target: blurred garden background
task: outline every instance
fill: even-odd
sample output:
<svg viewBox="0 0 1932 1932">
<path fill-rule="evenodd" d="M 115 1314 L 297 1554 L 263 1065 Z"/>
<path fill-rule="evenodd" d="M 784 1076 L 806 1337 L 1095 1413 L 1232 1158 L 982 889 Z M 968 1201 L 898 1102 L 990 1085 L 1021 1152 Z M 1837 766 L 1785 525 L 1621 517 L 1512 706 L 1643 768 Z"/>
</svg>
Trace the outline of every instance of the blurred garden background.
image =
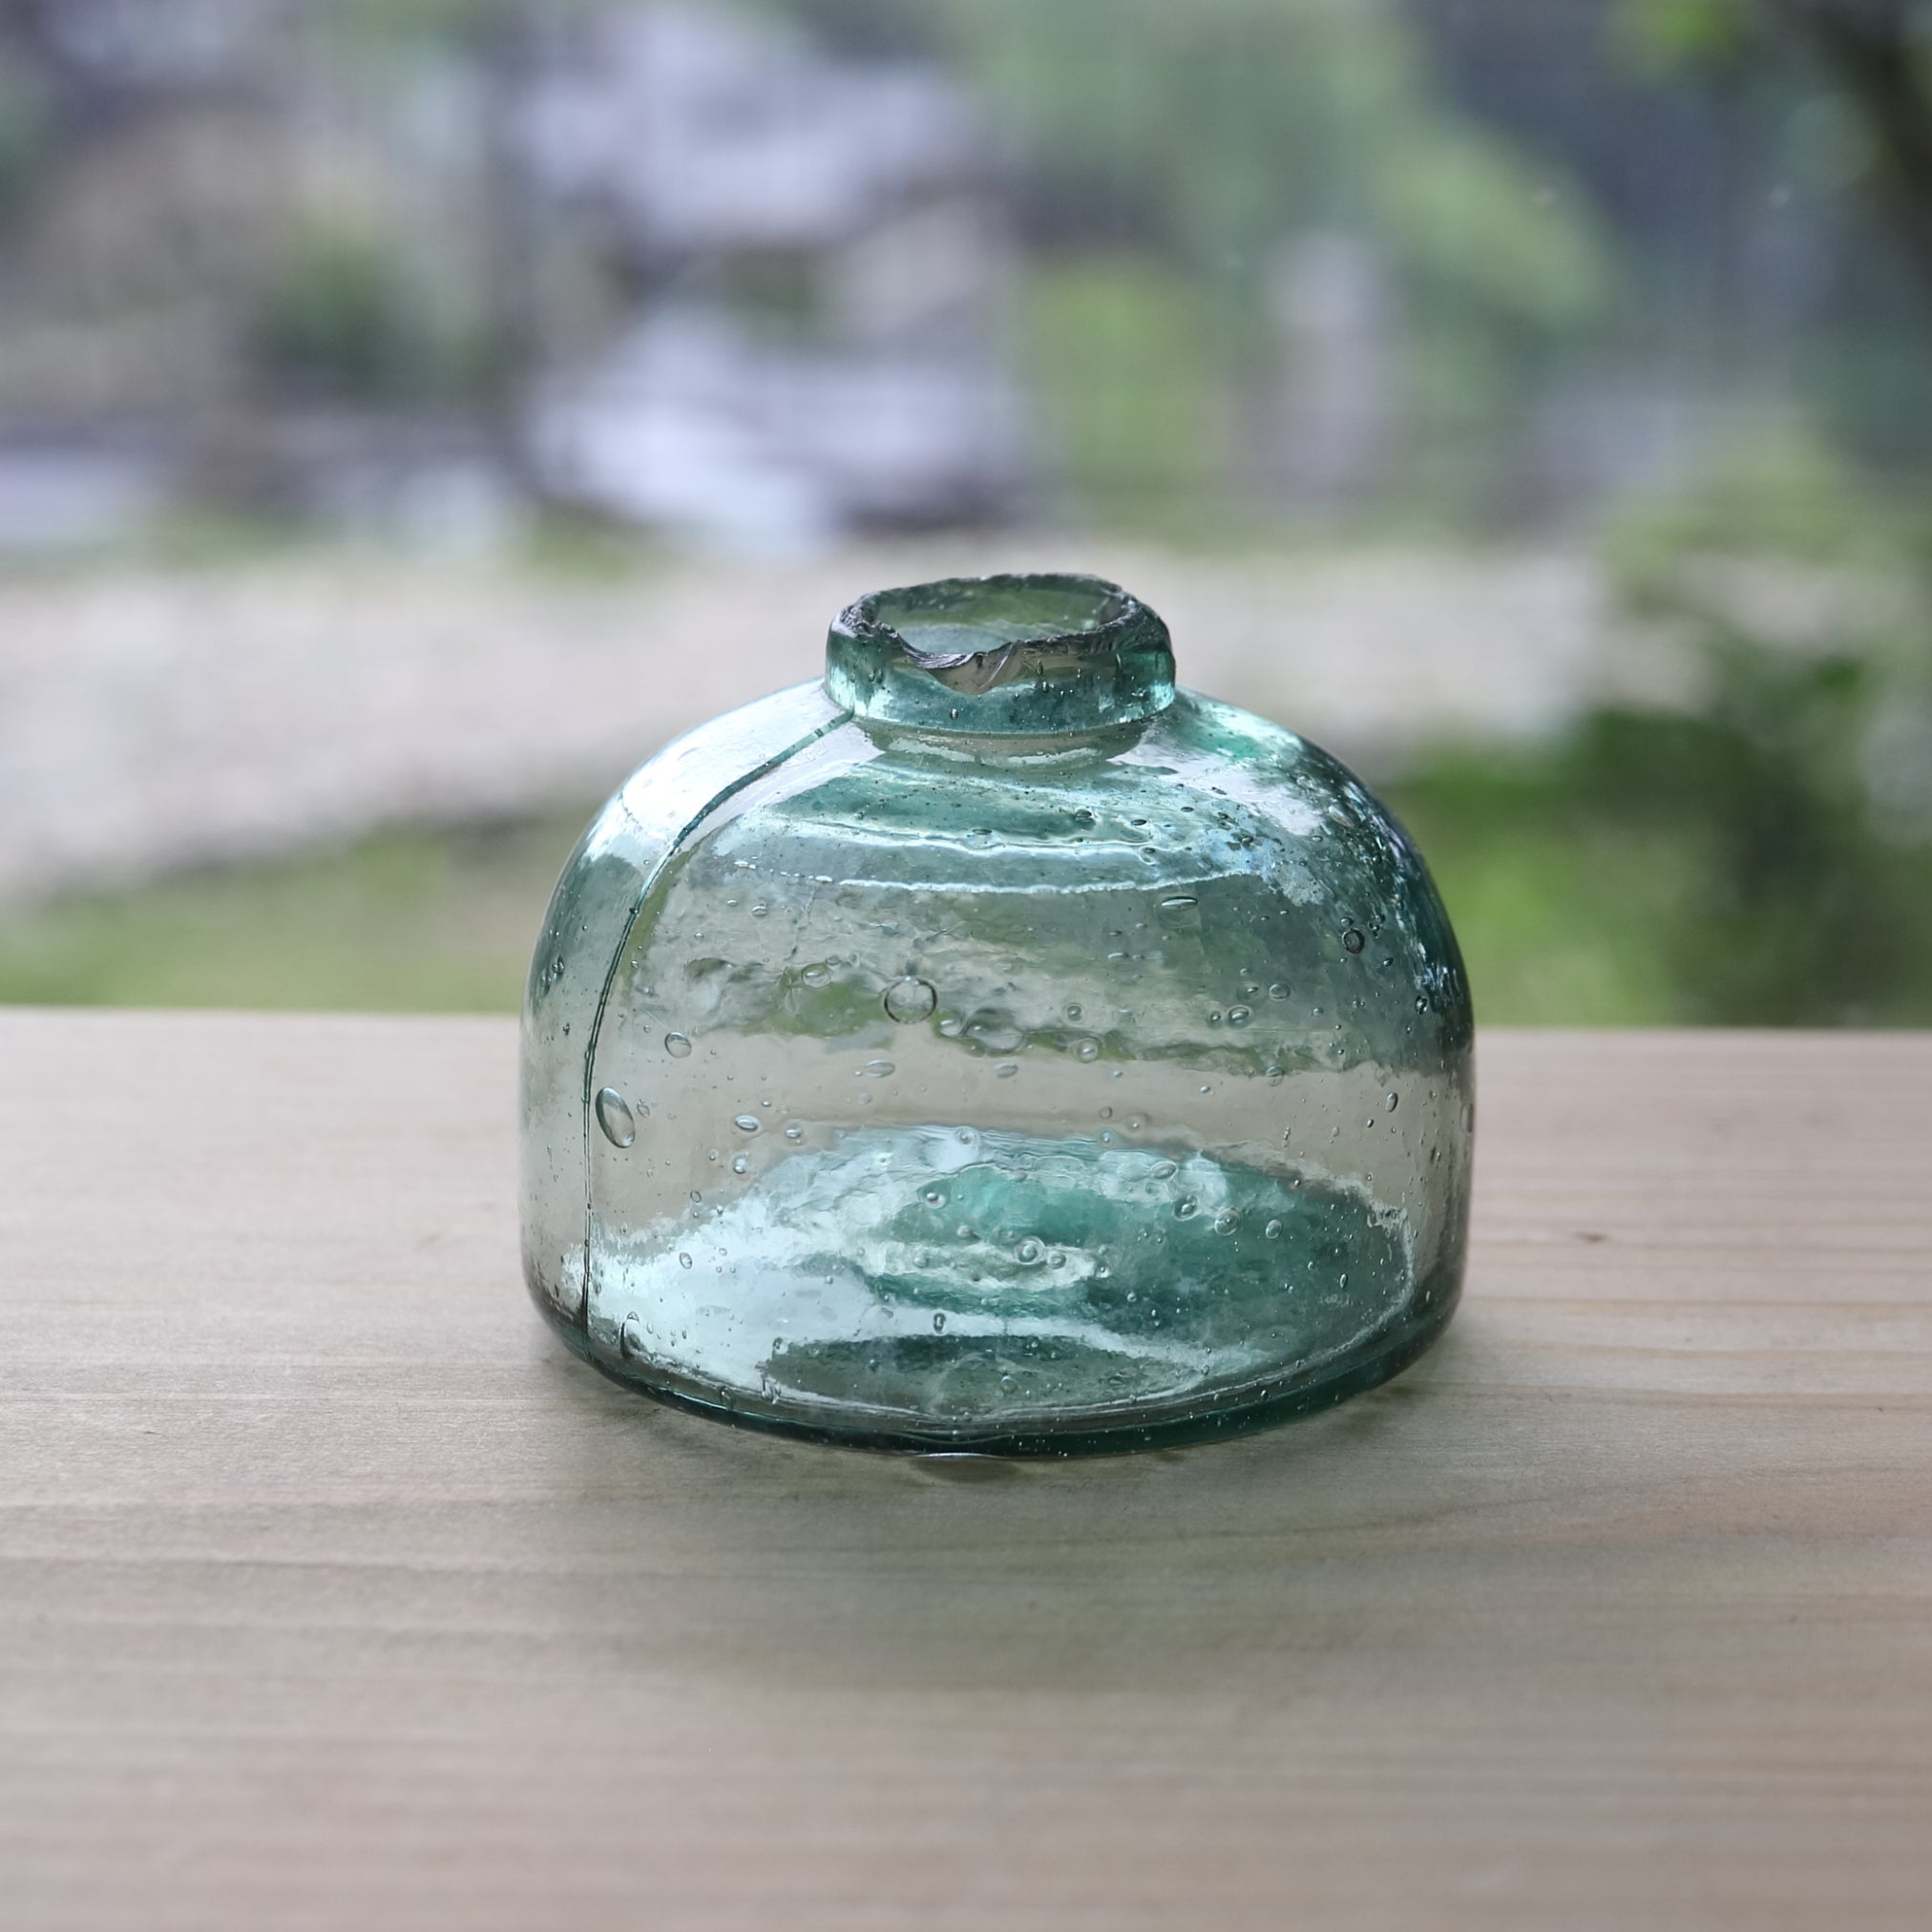
<svg viewBox="0 0 1932 1932">
<path fill-rule="evenodd" d="M 556 871 L 595 803 L 677 730 L 819 668 L 825 620 L 866 588 L 983 568 L 1089 568 L 1124 580 L 1169 619 L 1186 682 L 1278 717 L 1358 766 L 1395 803 L 1438 872 L 1487 1022 L 1926 1024 L 1932 1011 L 1932 0 L 0 0 L 0 1000 L 509 1010 Z"/>
</svg>

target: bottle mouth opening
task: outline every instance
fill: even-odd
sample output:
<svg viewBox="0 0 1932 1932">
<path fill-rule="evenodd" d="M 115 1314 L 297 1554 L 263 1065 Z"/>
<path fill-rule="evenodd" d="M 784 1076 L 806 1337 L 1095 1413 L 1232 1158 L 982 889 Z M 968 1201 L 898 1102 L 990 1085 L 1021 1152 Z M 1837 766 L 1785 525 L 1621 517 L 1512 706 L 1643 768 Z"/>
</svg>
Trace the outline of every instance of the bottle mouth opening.
<svg viewBox="0 0 1932 1932">
<path fill-rule="evenodd" d="M 895 641 L 911 662 L 931 672 L 958 669 L 995 658 L 1009 658 L 1020 646 L 1073 645 L 1094 648 L 1138 606 L 1124 590 L 1101 578 L 1079 576 L 1009 576 L 976 578 L 956 578 L 872 593 L 850 607 L 855 630 L 868 630 L 883 641 Z"/>
<path fill-rule="evenodd" d="M 941 729 L 1011 735 L 1054 734 L 1150 716 L 1171 701 L 1173 665 L 1166 626 L 1156 615 L 1116 583 L 1082 574 L 1038 573 L 954 578 L 873 592 L 852 603 L 832 625 L 828 643 L 828 680 L 838 698 L 863 716 Z"/>
</svg>

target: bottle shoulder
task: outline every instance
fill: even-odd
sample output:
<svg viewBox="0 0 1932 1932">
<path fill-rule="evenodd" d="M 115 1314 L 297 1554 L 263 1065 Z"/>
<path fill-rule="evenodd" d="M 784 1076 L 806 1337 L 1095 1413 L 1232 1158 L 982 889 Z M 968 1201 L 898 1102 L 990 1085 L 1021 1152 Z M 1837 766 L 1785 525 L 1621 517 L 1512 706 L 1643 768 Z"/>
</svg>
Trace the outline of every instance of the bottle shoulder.
<svg viewBox="0 0 1932 1932">
<path fill-rule="evenodd" d="M 1288 979 L 1320 1008 L 1326 987 L 1388 1032 L 1424 1024 L 1449 1047 L 1468 1037 L 1467 989 L 1450 924 L 1421 861 L 1392 817 L 1344 766 L 1296 734 L 1242 709 L 1186 693 L 1156 720 L 1084 743 L 986 750 L 859 724 L 808 685 L 702 726 L 640 768 L 613 799 L 566 871 L 533 976 L 531 1012 L 597 1022 L 620 962 L 640 983 L 729 962 L 746 971 L 781 938 L 817 956 L 860 956 L 883 934 L 892 947 L 993 948 L 1017 971 L 1070 946 L 1120 946 L 1115 931 L 1153 933 L 1168 976 L 1211 976 L 1210 955 L 1270 933 L 1279 960 L 1260 980 Z M 549 990 L 541 978 L 546 952 L 562 982 Z"/>
<path fill-rule="evenodd" d="M 1428 924 L 1441 916 L 1425 867 L 1390 811 L 1346 766 L 1309 740 L 1259 715 L 1188 690 L 1145 724 L 1080 742 L 989 750 L 935 736 L 863 727 L 812 682 L 780 692 L 713 720 L 673 742 L 633 773 L 584 833 L 557 889 L 563 910 L 588 887 L 604 903 L 646 893 L 656 873 L 704 856 L 703 870 L 757 871 L 822 882 L 864 880 L 996 892 L 1175 888 L 1231 873 L 1252 874 L 1284 896 L 1372 921 L 1397 899 L 1427 901 Z"/>
<path fill-rule="evenodd" d="M 848 724 L 850 716 L 828 697 L 821 682 L 813 681 L 774 693 L 708 721 L 668 744 L 632 773 L 605 807 L 609 836 L 653 853 L 696 827 L 721 804 L 800 751 Z"/>
<path fill-rule="evenodd" d="M 1145 724 L 1075 743 L 988 750 L 928 734 L 872 731 L 814 705 L 805 686 L 781 712 L 733 714 L 733 730 L 674 761 L 671 747 L 634 776 L 616 801 L 639 823 L 686 828 L 680 849 L 721 848 L 735 861 L 819 877 L 978 882 L 990 889 L 1116 883 L 1132 887 L 1234 871 L 1281 872 L 1284 887 L 1306 889 L 1336 869 L 1410 868 L 1415 856 L 1381 803 L 1340 762 L 1298 735 L 1255 714 L 1188 692 Z M 745 752 L 749 731 L 784 717 L 788 728 L 814 718 L 824 727 L 744 788 L 732 810 L 701 817 L 697 802 L 758 763 Z"/>
<path fill-rule="evenodd" d="M 813 680 L 768 696 L 699 725 L 652 755 L 612 796 L 585 837 L 590 852 L 654 849 L 702 828 L 710 810 L 754 781 L 789 764 L 808 747 L 822 747 L 803 784 L 785 785 L 773 817 L 804 821 L 837 813 L 852 788 L 903 801 L 905 813 L 929 809 L 932 831 L 943 835 L 960 802 L 1020 828 L 1095 788 L 1121 798 L 1133 791 L 1240 796 L 1246 810 L 1277 819 L 1286 830 L 1312 834 L 1320 829 L 1312 813 L 1338 801 L 1379 810 L 1372 793 L 1339 761 L 1301 736 L 1259 715 L 1188 690 L 1147 724 L 1057 747 L 1049 744 L 998 751 L 933 734 L 866 730 Z"/>
<path fill-rule="evenodd" d="M 821 684 L 813 682 L 783 690 L 703 724 L 666 746 L 635 771 L 594 816 L 565 862 L 546 914 L 526 990 L 526 1019 L 547 1007 L 578 1006 L 595 996 L 601 967 L 657 874 L 704 830 L 721 808 L 844 725 L 848 715 L 828 699 Z"/>
<path fill-rule="evenodd" d="M 1020 950 L 1067 922 L 1073 898 L 1121 907 L 1113 923 L 1144 917 L 1167 926 L 1209 902 L 1246 908 L 1239 920 L 1287 919 L 1340 957 L 1366 948 L 1375 961 L 1403 962 L 1389 979 L 1407 1017 L 1419 989 L 1458 1037 L 1468 1031 L 1466 982 L 1448 918 L 1421 859 L 1390 812 L 1340 761 L 1291 731 L 1254 714 L 1188 693 L 1145 725 L 1080 745 L 997 755 L 844 722 L 774 766 L 683 838 L 664 878 L 711 947 L 740 909 L 832 900 L 863 907 L 902 935 L 943 925 L 1001 934 Z"/>
</svg>

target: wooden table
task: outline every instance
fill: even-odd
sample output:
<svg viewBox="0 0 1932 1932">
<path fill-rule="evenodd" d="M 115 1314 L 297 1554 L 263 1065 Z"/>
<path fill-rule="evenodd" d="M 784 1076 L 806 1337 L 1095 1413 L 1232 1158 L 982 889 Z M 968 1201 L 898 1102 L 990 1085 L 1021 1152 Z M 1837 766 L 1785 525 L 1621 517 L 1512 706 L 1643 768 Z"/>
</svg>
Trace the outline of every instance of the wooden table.
<svg viewBox="0 0 1932 1932">
<path fill-rule="evenodd" d="M 1478 1211 L 1468 1298 L 1446 1344 L 1398 1382 L 1315 1421 L 1231 1445 L 1062 1466 L 900 1461 L 784 1444 L 666 1413 L 603 1383 L 549 1340 L 523 1298 L 514 1251 L 512 1028 L 507 1022 L 13 1013 L 0 1017 L 0 1925 L 39 1928 L 887 1928 L 1932 1926 L 1932 1037 L 1490 1035 L 1482 1040 Z"/>
</svg>

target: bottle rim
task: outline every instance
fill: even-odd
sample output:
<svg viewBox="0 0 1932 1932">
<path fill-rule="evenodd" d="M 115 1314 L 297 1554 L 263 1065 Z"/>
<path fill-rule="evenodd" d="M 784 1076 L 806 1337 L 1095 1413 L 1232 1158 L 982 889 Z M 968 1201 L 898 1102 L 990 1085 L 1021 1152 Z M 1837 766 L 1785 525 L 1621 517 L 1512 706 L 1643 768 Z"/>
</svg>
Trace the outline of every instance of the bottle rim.
<svg viewBox="0 0 1932 1932">
<path fill-rule="evenodd" d="M 1118 583 L 1085 573 L 1040 572 L 948 578 L 871 592 L 841 612 L 828 634 L 826 682 L 833 700 L 862 718 L 943 731 L 1018 736 L 1056 736 L 1146 719 L 1173 702 L 1173 660 L 1167 628 L 1158 615 Z"/>
</svg>

